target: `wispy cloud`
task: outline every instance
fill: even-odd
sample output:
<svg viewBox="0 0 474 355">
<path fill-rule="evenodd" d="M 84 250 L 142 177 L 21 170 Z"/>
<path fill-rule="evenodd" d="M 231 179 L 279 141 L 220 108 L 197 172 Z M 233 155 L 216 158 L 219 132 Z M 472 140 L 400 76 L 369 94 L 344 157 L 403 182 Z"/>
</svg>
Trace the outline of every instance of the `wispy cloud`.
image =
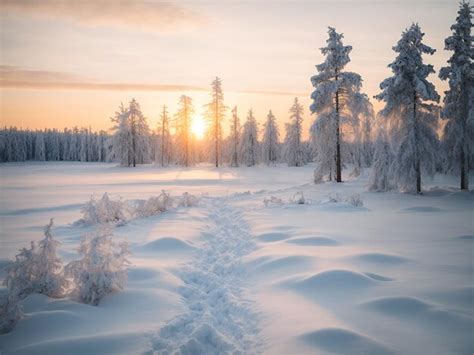
<svg viewBox="0 0 474 355">
<path fill-rule="evenodd" d="M 155 31 L 174 31 L 197 27 L 209 23 L 209 18 L 189 8 L 176 3 L 133 0 L 81 0 L 77 1 L 55 0 L 0 0 L 0 8 L 2 12 L 50 18 L 56 18 L 90 26 L 115 26 L 136 28 Z"/>
<path fill-rule="evenodd" d="M 32 89 L 49 90 L 88 90 L 111 91 L 168 91 L 172 92 L 195 91 L 209 91 L 209 87 L 204 87 L 182 84 L 135 83 L 118 83 L 104 82 L 86 78 L 71 73 L 55 71 L 37 70 L 24 69 L 16 66 L 6 65 L 0 65 L 0 88 Z M 301 96 L 306 94 L 304 93 L 283 91 L 265 90 L 230 90 L 230 92 L 245 94 L 268 95 Z"/>
<path fill-rule="evenodd" d="M 138 83 L 114 83 L 92 80 L 70 73 L 54 71 L 34 70 L 23 69 L 15 66 L 5 65 L 0 65 L 0 87 L 5 88 L 42 89 L 92 90 L 133 91 L 204 91 L 209 89 L 196 86 L 177 84 L 160 84 Z"/>
</svg>

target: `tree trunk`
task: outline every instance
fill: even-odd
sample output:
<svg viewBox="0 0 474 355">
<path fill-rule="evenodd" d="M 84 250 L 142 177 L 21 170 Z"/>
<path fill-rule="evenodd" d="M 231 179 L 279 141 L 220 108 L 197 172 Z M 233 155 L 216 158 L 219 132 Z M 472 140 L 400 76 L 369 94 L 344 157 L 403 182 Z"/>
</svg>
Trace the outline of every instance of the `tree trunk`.
<svg viewBox="0 0 474 355">
<path fill-rule="evenodd" d="M 339 91 L 336 91 L 335 103 L 336 107 L 336 158 L 335 156 L 336 164 L 336 182 L 342 182 L 341 171 L 341 161 L 340 140 L 340 125 L 339 104 Z M 338 80 L 337 69 L 335 78 L 336 82 Z"/>
<path fill-rule="evenodd" d="M 468 92 L 468 88 L 465 81 L 462 82 L 461 93 L 462 96 L 461 101 L 461 112 L 462 128 L 463 132 L 462 137 L 460 157 L 460 186 L 461 190 L 469 190 L 469 160 L 467 159 L 466 152 L 469 152 L 469 149 L 466 149 L 466 138 L 467 130 L 466 126 L 469 109 Z"/>
<path fill-rule="evenodd" d="M 421 192 L 421 178 L 420 159 L 418 149 L 418 134 L 417 113 L 416 115 L 417 109 L 417 104 L 416 106 L 417 98 L 416 91 L 414 91 L 413 100 L 414 98 L 413 105 L 413 113 L 415 136 L 415 160 L 414 165 L 415 163 L 416 181 L 416 191 L 419 195 Z"/>
<path fill-rule="evenodd" d="M 219 146 L 218 142 L 219 138 L 219 133 L 218 114 L 219 116 L 218 109 L 218 94 L 216 90 L 215 95 L 216 95 L 215 98 L 215 166 L 218 167 L 219 165 L 219 158 L 218 160 L 219 154 L 219 149 L 218 151 Z"/>
</svg>

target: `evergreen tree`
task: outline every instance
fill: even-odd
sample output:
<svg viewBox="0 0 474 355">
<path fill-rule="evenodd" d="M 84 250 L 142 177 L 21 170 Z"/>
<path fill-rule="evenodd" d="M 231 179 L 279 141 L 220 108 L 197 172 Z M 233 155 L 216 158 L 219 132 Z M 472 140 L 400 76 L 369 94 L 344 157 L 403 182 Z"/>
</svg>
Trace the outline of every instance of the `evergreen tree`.
<svg viewBox="0 0 474 355">
<path fill-rule="evenodd" d="M 278 160 L 279 136 L 278 128 L 276 122 L 275 117 L 270 109 L 268 114 L 267 119 L 264 126 L 264 131 L 262 145 L 262 161 L 267 165 L 275 164 Z"/>
<path fill-rule="evenodd" d="M 182 95 L 180 98 L 178 111 L 175 116 L 176 128 L 176 142 L 178 146 L 178 162 L 186 166 L 190 166 L 192 162 L 191 155 L 191 119 L 194 112 L 194 108 L 192 103 L 192 99 L 188 96 Z"/>
<path fill-rule="evenodd" d="M 232 120 L 230 129 L 231 133 L 230 135 L 231 163 L 230 163 L 232 167 L 239 167 L 239 155 L 238 150 L 239 152 L 240 129 L 241 129 L 240 124 L 239 118 L 237 114 L 237 107 L 236 105 L 232 111 Z"/>
<path fill-rule="evenodd" d="M 310 108 L 312 113 L 317 114 L 317 119 L 312 126 L 313 141 L 315 145 L 316 159 L 315 182 L 320 181 L 327 173 L 331 180 L 334 175 L 336 182 L 342 182 L 341 126 L 345 120 L 349 120 L 352 116 L 350 103 L 360 91 L 362 80 L 357 73 L 342 71 L 350 61 L 349 55 L 353 46 L 344 46 L 342 42 L 343 36 L 333 28 L 329 26 L 327 46 L 320 49 L 326 57 L 324 62 L 316 66 L 318 73 L 310 78 L 315 89 L 311 96 L 313 102 Z"/>
<path fill-rule="evenodd" d="M 469 172 L 472 162 L 469 161 L 474 151 L 474 62 L 474 52 L 472 41 L 471 29 L 473 25 L 472 20 L 472 6 L 466 1 L 462 1 L 456 21 L 451 27 L 452 35 L 445 39 L 445 49 L 454 52 L 448 62 L 448 66 L 441 69 L 439 75 L 442 80 L 448 80 L 449 90 L 445 92 L 444 105 L 442 112 L 442 118 L 447 119 L 444 134 L 445 145 L 448 156 L 448 170 L 460 173 L 460 189 L 469 190 Z"/>
<path fill-rule="evenodd" d="M 162 112 L 160 116 L 160 120 L 158 126 L 159 148 L 157 151 L 158 155 L 154 159 L 160 161 L 161 166 L 167 166 L 171 161 L 171 139 L 169 127 L 170 120 L 168 114 L 167 107 L 163 106 Z"/>
<path fill-rule="evenodd" d="M 421 192 L 421 176 L 422 170 L 431 176 L 435 170 L 435 157 L 437 145 L 437 138 L 435 133 L 436 119 L 436 107 L 428 102 L 439 102 L 439 96 L 436 91 L 434 85 L 427 80 L 428 75 L 434 72 L 433 66 L 423 63 L 422 54 L 432 54 L 436 51 L 422 42 L 424 34 L 417 24 L 413 24 L 410 28 L 404 31 L 401 38 L 393 49 L 398 54 L 395 61 L 388 65 L 393 72 L 393 76 L 384 80 L 380 85 L 382 92 L 375 97 L 386 104 L 380 115 L 388 120 L 389 134 L 395 153 L 394 160 L 391 166 L 391 171 L 394 181 L 401 190 Z"/>
<path fill-rule="evenodd" d="M 302 136 L 303 106 L 299 103 L 298 98 L 295 98 L 292 106 L 289 111 L 291 115 L 290 116 L 290 123 L 286 125 L 286 133 L 284 145 L 284 156 L 285 160 L 289 166 L 294 166 L 299 167 L 305 164 L 304 152 L 303 148 L 301 134 Z"/>
<path fill-rule="evenodd" d="M 227 108 L 224 104 L 224 99 L 222 89 L 222 83 L 220 78 L 216 77 L 211 84 L 212 89 L 211 94 L 212 99 L 210 103 L 206 105 L 206 116 L 208 120 L 209 134 L 211 141 L 213 142 L 211 151 L 213 151 L 215 166 L 218 167 L 219 165 L 222 136 L 222 121 L 224 117 Z"/>
<path fill-rule="evenodd" d="M 243 130 L 241 138 L 240 147 L 242 163 L 249 167 L 258 164 L 258 132 L 257 123 L 251 108 L 248 113 L 247 119 L 243 127 Z"/>
</svg>

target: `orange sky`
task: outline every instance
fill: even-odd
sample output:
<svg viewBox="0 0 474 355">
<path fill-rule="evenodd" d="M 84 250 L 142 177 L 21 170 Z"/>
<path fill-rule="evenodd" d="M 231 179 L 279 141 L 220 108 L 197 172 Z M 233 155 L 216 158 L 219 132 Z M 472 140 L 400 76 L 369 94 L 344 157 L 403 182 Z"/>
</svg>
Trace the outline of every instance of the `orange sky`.
<svg viewBox="0 0 474 355">
<path fill-rule="evenodd" d="M 450 55 L 443 50 L 443 42 L 456 15 L 457 2 L 449 0 L 415 1 L 411 0 L 335 1 L 201 1 L 168 3 L 106 0 L 89 2 L 46 1 L 42 2 L 3 0 L 1 6 L 0 100 L 2 125 L 30 128 L 85 126 L 104 130 L 110 127 L 109 119 L 120 103 L 134 97 L 139 101 L 151 127 L 155 128 L 161 105 L 167 104 L 171 112 L 175 111 L 179 96 L 184 92 L 194 99 L 197 114 L 203 114 L 203 107 L 209 96 L 207 90 L 216 74 L 222 78 L 226 105 L 239 107 L 240 117 L 244 120 L 246 112 L 251 106 L 261 123 L 269 109 L 273 109 L 281 128 L 288 117 L 288 110 L 295 95 L 305 106 L 305 123 L 307 128 L 313 120 L 308 111 L 311 89 L 309 78 L 315 73 L 314 65 L 324 60 L 318 49 L 325 44 L 327 26 L 334 26 L 345 35 L 345 43 L 354 46 L 348 70 L 357 71 L 364 79 L 364 91 L 371 97 L 378 92 L 378 84 L 391 73 L 385 66 L 395 57 L 391 48 L 399 38 L 402 30 L 417 20 L 426 34 L 425 42 L 439 51 L 426 62 L 434 64 L 437 72 Z M 447 87 L 435 76 L 431 77 L 441 93 Z"/>
</svg>

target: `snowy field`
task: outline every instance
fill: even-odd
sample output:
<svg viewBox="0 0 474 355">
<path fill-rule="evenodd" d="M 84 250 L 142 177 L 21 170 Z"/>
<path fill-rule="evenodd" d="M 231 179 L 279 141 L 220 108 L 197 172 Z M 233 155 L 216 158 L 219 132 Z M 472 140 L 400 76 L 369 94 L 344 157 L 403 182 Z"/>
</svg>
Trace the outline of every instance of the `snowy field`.
<svg viewBox="0 0 474 355">
<path fill-rule="evenodd" d="M 74 260 L 81 236 L 93 229 L 72 223 L 81 218 L 80 209 L 92 195 L 99 197 L 106 191 L 111 198 L 144 199 L 159 194 L 163 189 L 176 196 L 188 192 L 202 197 L 197 207 L 183 207 L 152 217 L 134 220 L 115 229 L 115 239 L 128 239 L 133 253 L 125 291 L 107 296 L 97 307 L 79 303 L 70 298 L 52 299 L 42 295 L 31 295 L 22 302 L 25 316 L 9 334 L 0 336 L 0 353 L 5 354 L 128 354 L 139 353 L 226 354 L 472 354 L 474 350 L 474 289 L 473 285 L 474 193 L 457 191 L 457 179 L 441 176 L 426 182 L 423 196 L 395 193 L 366 192 L 367 176 L 351 179 L 342 184 L 327 183 L 315 185 L 311 182 L 313 166 L 298 168 L 277 167 L 231 168 L 159 168 L 150 166 L 128 169 L 109 164 L 63 163 L 27 163 L 1 165 L 0 228 L 0 260 L 2 265 L 31 240 L 42 239 L 42 230 L 52 216 L 55 220 L 54 235 L 61 242 L 60 255 L 66 261 Z M 355 206 L 347 201 L 358 192 L 362 198 L 364 206 Z M 297 191 L 304 194 L 306 204 L 290 203 Z"/>
</svg>

